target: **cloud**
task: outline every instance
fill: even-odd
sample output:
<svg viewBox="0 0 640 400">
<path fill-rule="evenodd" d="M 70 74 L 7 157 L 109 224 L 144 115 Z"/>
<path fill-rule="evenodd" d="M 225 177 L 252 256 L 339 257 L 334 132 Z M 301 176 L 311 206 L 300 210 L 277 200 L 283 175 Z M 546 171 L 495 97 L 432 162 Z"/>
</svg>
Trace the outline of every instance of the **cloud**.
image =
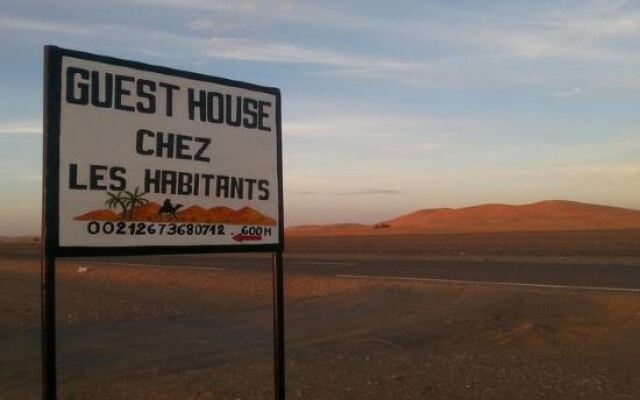
<svg viewBox="0 0 640 400">
<path fill-rule="evenodd" d="M 33 121 L 26 121 L 24 122 L 10 122 L 0 123 L 0 134 L 29 134 L 42 135 L 42 123 Z"/>
<path fill-rule="evenodd" d="M 223 31 L 229 31 L 246 28 L 246 24 L 239 21 L 235 21 L 229 20 L 221 21 L 210 19 L 205 18 L 201 19 L 197 19 L 189 21 L 187 25 L 189 29 L 193 31 L 200 32 Z"/>
<path fill-rule="evenodd" d="M 255 25 L 254 21 L 260 21 L 260 28 L 263 29 L 272 25 L 285 23 L 298 24 L 306 28 L 312 26 L 325 28 L 339 28 L 351 30 L 370 30 L 383 25 L 392 25 L 388 21 L 371 17 L 362 12 L 349 12 L 342 7 L 338 8 L 333 7 L 329 2 L 295 2 L 291 0 L 248 0 L 225 2 L 206 0 L 127 0 L 127 4 L 132 3 L 162 7 L 186 9 L 190 11 L 198 11 L 200 16 L 189 24 L 196 30 L 219 29 L 219 25 L 234 19 L 243 20 L 243 26 L 250 26 Z"/>
<path fill-rule="evenodd" d="M 404 41 L 403 45 L 442 43 L 457 46 L 466 46 L 469 50 L 496 57 L 507 55 L 529 59 L 564 57 L 582 57 L 595 60 L 604 55 L 629 56 L 628 47 L 613 50 L 609 45 L 611 40 L 636 37 L 640 32 L 640 13 L 630 7 L 628 1 L 581 1 L 549 2 L 513 4 L 503 7 L 444 7 L 433 4 L 424 6 L 415 13 L 423 12 L 422 19 L 413 13 L 408 17 L 397 17 L 393 20 L 360 7 L 335 7 L 330 3 L 313 3 L 295 4 L 279 1 L 241 1 L 224 3 L 201 0 L 130 0 L 139 4 L 201 11 L 202 16 L 188 24 L 195 30 L 205 30 L 217 28 L 231 19 L 260 18 L 263 25 L 292 24 L 350 31 L 388 38 L 392 35 Z M 467 56 L 459 61 L 466 62 Z"/>
<path fill-rule="evenodd" d="M 425 63 L 407 60 L 386 59 L 378 57 L 362 56 L 325 49 L 306 47 L 282 43 L 259 42 L 243 38 L 221 38 L 217 37 L 206 40 L 205 52 L 209 57 L 216 58 L 261 62 L 282 63 L 309 64 L 334 67 L 358 74 L 367 74 L 367 76 L 426 72 L 431 68 Z"/>
<path fill-rule="evenodd" d="M 301 195 L 313 195 L 318 193 L 315 191 L 302 190 L 300 191 L 288 191 L 286 192 L 290 194 Z"/>
<path fill-rule="evenodd" d="M 435 149 L 443 144 L 433 141 L 425 141 L 425 134 L 432 138 L 442 138 L 451 135 L 460 126 L 460 121 L 433 117 L 417 117 L 404 114 L 390 115 L 384 115 L 369 113 L 358 114 L 354 112 L 349 114 L 341 110 L 323 109 L 322 114 L 326 116 L 320 120 L 314 117 L 303 118 L 284 123 L 282 132 L 291 137 L 347 137 L 360 136 L 390 138 L 397 138 L 404 135 L 421 136 L 419 147 L 424 150 L 429 149 Z"/>
<path fill-rule="evenodd" d="M 88 35 L 92 33 L 90 26 L 83 26 L 82 24 L 60 23 L 52 21 L 39 20 L 35 19 L 29 19 L 17 17 L 0 17 L 0 30 L 14 30 L 52 33 L 78 35 Z"/>
<path fill-rule="evenodd" d="M 40 174 L 36 174 L 32 175 L 12 175 L 10 176 L 0 175 L 0 181 L 11 182 L 19 181 L 26 182 L 41 182 L 42 180 L 42 175 Z"/>
<path fill-rule="evenodd" d="M 350 196 L 371 195 L 378 195 L 395 194 L 399 194 L 404 193 L 400 190 L 388 189 L 367 189 L 365 190 L 338 192 L 334 193 L 335 195 L 346 196 Z"/>
<path fill-rule="evenodd" d="M 92 51 L 96 51 L 96 46 L 101 49 L 113 49 L 116 55 L 121 55 L 129 53 L 141 53 L 166 59 L 187 58 L 193 61 L 194 56 L 204 44 L 202 39 L 173 33 L 166 31 L 115 24 L 79 22 L 75 21 L 63 23 L 43 19 L 12 17 L 0 18 L 0 31 L 4 30 L 21 32 L 20 38 L 24 39 L 27 34 L 33 34 L 38 41 L 48 43 L 54 38 L 64 37 L 64 44 L 70 46 L 81 48 L 85 46 Z M 180 48 L 182 52 L 174 52 L 174 48 Z"/>
<path fill-rule="evenodd" d="M 356 79 L 387 79 L 412 87 L 499 87 L 546 86 L 547 93 L 562 85 L 590 90 L 594 88 L 629 95 L 637 92 L 637 78 L 635 72 L 640 65 L 640 57 L 632 44 L 640 40 L 640 11 L 624 2 L 593 1 L 533 4 L 460 8 L 428 4 L 409 17 L 400 15 L 392 19 L 355 7 L 336 7 L 331 4 L 247 1 L 225 3 L 202 0 L 132 0 L 125 3 L 146 7 L 176 8 L 176 13 L 186 13 L 185 18 L 175 21 L 185 29 L 165 30 L 151 26 L 129 26 L 116 22 L 108 24 L 75 21 L 71 23 L 19 17 L 0 17 L 0 29 L 66 35 L 64 39 L 72 45 L 83 44 L 82 37 L 91 39 L 84 44 L 94 47 L 95 39 L 100 36 L 100 49 L 117 49 L 118 55 L 141 54 L 166 61 L 178 59 L 191 65 L 199 65 L 212 59 L 221 59 L 260 63 L 299 64 L 313 67 L 303 69 L 305 75 L 346 76 Z M 330 33 L 366 35 L 382 46 L 364 48 L 347 39 L 337 51 L 333 43 L 310 44 L 301 37 L 280 34 L 311 25 Z M 603 60 L 617 63 L 606 69 L 598 67 Z M 260 35 L 251 23 L 258 18 L 261 23 Z M 385 46 L 397 41 L 397 50 Z M 221 32 L 227 32 L 234 37 L 227 37 Z"/>
<path fill-rule="evenodd" d="M 551 94 L 552 96 L 557 97 L 571 97 L 579 95 L 583 93 L 583 89 L 576 87 L 568 90 L 564 90 L 553 92 Z"/>
<path fill-rule="evenodd" d="M 298 136 L 306 136 L 321 135 L 333 129 L 332 125 L 330 124 L 306 121 L 290 122 L 285 121 L 283 124 L 283 131 L 287 134 Z"/>
<path fill-rule="evenodd" d="M 612 61 L 622 67 L 640 64 L 640 58 L 631 43 L 636 39 L 640 40 L 640 12 L 626 10 L 623 3 L 582 2 L 578 4 L 530 6 L 460 10 L 448 8 L 435 10 L 427 23 L 404 20 L 392 23 L 376 17 L 345 12 L 338 22 L 331 20 L 331 11 L 324 10 L 319 18 L 327 29 L 349 29 L 345 22 L 351 19 L 357 22 L 351 29 L 358 32 L 386 38 L 393 37 L 403 41 L 403 46 L 422 56 L 407 59 L 391 55 L 355 54 L 326 49 L 242 38 L 214 38 L 208 41 L 208 56 L 213 57 L 261 62 L 296 63 L 330 67 L 313 73 L 333 74 L 353 77 L 357 79 L 370 78 L 390 79 L 412 86 L 478 86 L 495 85 L 518 86 L 572 84 L 587 88 L 597 84 L 606 86 L 615 77 L 617 91 L 633 84 L 634 73 L 611 76 L 611 72 L 597 68 L 581 68 L 575 73 L 567 73 L 566 63 L 581 63 L 587 67 L 593 62 Z M 298 7 L 295 14 L 300 22 L 308 19 L 309 7 Z M 450 51 L 425 52 L 433 46 L 446 46 Z M 524 61 L 525 68 L 513 66 Z M 527 67 L 537 62 L 540 68 Z M 552 59 L 553 64 L 539 64 Z"/>
<path fill-rule="evenodd" d="M 215 11 L 219 12 L 228 11 L 248 11 L 260 9 L 261 2 L 250 0 L 238 0 L 231 2 L 223 2 L 207 0 L 127 0 L 126 4 L 136 3 L 151 6 L 161 6 L 173 8 L 181 8 L 190 10 L 209 11 Z"/>
<path fill-rule="evenodd" d="M 361 55 L 321 48 L 270 41 L 257 41 L 249 38 L 213 37 L 191 36 L 187 34 L 175 34 L 157 30 L 107 24 L 95 24 L 79 23 L 69 24 L 37 19 L 0 17 L 0 30 L 26 31 L 50 34 L 62 34 L 86 37 L 107 37 L 116 42 L 136 37 L 137 48 L 143 49 L 146 55 L 174 58 L 175 52 L 167 50 L 168 44 L 181 48 L 183 55 L 192 54 L 196 59 L 201 58 L 217 59 L 288 64 L 304 64 L 328 67 L 341 73 L 358 77 L 394 77 L 408 80 L 419 76 L 421 80 L 428 80 L 430 67 L 427 63 L 420 61 L 380 57 L 372 55 Z M 189 27 L 194 30 L 206 30 L 218 24 L 205 19 L 189 21 Z M 225 26 L 233 27 L 233 23 L 226 21 Z M 160 4 L 174 4 L 171 0 Z"/>
<path fill-rule="evenodd" d="M 640 59 L 630 43 L 640 35 L 640 12 L 626 10 L 620 5 L 612 6 L 589 2 L 584 4 L 527 6 L 457 10 L 453 8 L 437 8 L 426 17 L 428 23 L 402 18 L 392 23 L 373 14 L 358 13 L 348 8 L 339 13 L 335 8 L 309 5 L 274 3 L 265 4 L 253 1 L 228 4 L 197 0 L 131 0 L 144 6 L 175 7 L 202 11 L 198 18 L 185 21 L 187 32 L 100 23 L 62 23 L 53 21 L 11 17 L 0 18 L 0 29 L 71 35 L 76 43 L 79 37 L 108 38 L 106 46 L 118 46 L 134 37 L 133 47 L 119 51 L 140 53 L 156 58 L 189 60 L 191 64 L 213 59 L 244 61 L 259 63 L 300 64 L 317 67 L 306 70 L 306 74 L 342 75 L 360 79 L 389 79 L 411 86 L 516 86 L 545 84 L 557 87 L 560 83 L 588 89 L 595 85 L 606 86 L 616 77 L 615 91 L 621 91 L 633 84 L 634 74 L 621 72 L 612 77 L 609 71 L 581 69 L 576 74 L 568 74 L 562 65 L 545 65 L 538 69 L 512 68 L 517 61 L 529 63 L 549 59 L 563 63 L 611 60 L 627 66 L 640 63 Z M 324 30 L 347 30 L 382 38 L 394 37 L 402 43 L 403 52 L 353 49 L 339 51 L 330 46 L 302 44 L 295 39 L 269 39 L 269 34 L 257 36 L 255 31 L 247 27 L 247 20 L 258 15 L 265 20 L 268 31 L 277 27 L 290 29 L 303 24 L 320 24 Z M 233 32 L 235 38 L 211 34 L 223 31 Z M 448 50 L 429 51 L 443 46 Z"/>
<path fill-rule="evenodd" d="M 637 7 L 631 8 L 627 2 L 595 1 L 567 1 L 561 2 L 515 3 L 505 7 L 467 7 L 463 9 L 433 6 L 430 14 L 434 16 L 432 20 L 403 24 L 400 32 L 417 40 L 422 40 L 445 43 L 465 50 L 466 60 L 471 56 L 487 56 L 493 60 L 508 57 L 519 58 L 528 61 L 548 59 L 599 61 L 615 58 L 619 61 L 629 61 L 633 41 L 624 42 L 640 36 L 640 12 Z"/>
</svg>

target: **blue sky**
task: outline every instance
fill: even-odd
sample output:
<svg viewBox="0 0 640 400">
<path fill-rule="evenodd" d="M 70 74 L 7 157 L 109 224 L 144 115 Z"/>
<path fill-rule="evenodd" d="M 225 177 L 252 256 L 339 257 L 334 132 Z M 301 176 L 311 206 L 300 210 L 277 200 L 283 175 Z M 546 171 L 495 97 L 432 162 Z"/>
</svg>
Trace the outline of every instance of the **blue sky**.
<svg viewBox="0 0 640 400">
<path fill-rule="evenodd" d="M 523 203 L 547 199 L 566 199 L 640 208 L 640 3 L 629 1 L 366 1 L 248 1 L 218 2 L 205 0 L 49 1 L 0 1 L 0 235 L 36 233 L 39 229 L 42 92 L 42 45 L 51 44 L 279 87 L 283 93 L 286 225 L 343 221 L 373 222 L 423 207 L 456 207 L 490 202 Z"/>
</svg>

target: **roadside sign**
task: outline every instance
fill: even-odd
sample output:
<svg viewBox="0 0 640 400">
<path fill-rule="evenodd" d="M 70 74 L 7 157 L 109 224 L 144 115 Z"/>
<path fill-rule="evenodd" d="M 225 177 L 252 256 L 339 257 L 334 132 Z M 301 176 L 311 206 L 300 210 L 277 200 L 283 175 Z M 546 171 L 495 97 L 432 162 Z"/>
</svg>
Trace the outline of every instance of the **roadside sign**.
<svg viewBox="0 0 640 400">
<path fill-rule="evenodd" d="M 45 211 L 48 238 L 56 256 L 193 252 L 276 251 L 283 247 L 281 134 L 280 93 L 278 89 L 49 46 L 45 75 Z"/>
<path fill-rule="evenodd" d="M 282 252 L 284 245 L 281 125 L 281 97 L 278 89 L 46 45 L 44 68 L 43 184 L 41 349 L 43 400 L 57 400 L 55 269 L 57 257 L 144 254 L 208 253 L 219 252 L 272 252 L 274 352 L 274 399 L 285 399 L 284 289 Z"/>
</svg>

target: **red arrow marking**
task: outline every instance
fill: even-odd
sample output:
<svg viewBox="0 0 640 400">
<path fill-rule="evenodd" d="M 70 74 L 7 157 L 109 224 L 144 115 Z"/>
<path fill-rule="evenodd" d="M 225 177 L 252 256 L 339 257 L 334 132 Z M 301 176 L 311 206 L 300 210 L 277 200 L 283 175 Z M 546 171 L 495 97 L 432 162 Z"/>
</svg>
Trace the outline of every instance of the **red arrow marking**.
<svg viewBox="0 0 640 400">
<path fill-rule="evenodd" d="M 262 239 L 262 235 L 251 235 L 237 234 L 232 237 L 235 241 L 242 243 L 244 241 L 258 241 Z"/>
</svg>

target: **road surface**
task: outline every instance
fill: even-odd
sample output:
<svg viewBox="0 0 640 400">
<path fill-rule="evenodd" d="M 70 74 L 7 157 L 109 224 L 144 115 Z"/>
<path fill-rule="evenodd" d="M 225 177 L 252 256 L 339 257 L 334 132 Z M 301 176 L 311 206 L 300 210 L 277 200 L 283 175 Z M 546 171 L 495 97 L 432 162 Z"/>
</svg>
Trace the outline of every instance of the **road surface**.
<svg viewBox="0 0 640 400">
<path fill-rule="evenodd" d="M 504 285 L 597 290 L 640 292 L 640 261 L 635 257 L 576 257 L 478 256 L 419 256 L 350 254 L 344 255 L 294 253 L 285 255 L 285 272 L 290 275 L 299 273 L 348 279 L 364 279 L 448 282 L 466 284 Z M 95 263 L 137 267 L 158 266 L 169 268 L 210 269 L 230 272 L 237 271 L 247 272 L 268 271 L 270 267 L 270 257 L 264 254 L 218 255 L 200 255 L 129 256 L 121 257 L 79 258 L 60 259 L 62 263 L 84 264 Z M 28 260 L 36 260 L 40 258 L 39 248 L 35 245 L 10 246 L 4 244 L 0 249 L 0 257 Z"/>
</svg>

